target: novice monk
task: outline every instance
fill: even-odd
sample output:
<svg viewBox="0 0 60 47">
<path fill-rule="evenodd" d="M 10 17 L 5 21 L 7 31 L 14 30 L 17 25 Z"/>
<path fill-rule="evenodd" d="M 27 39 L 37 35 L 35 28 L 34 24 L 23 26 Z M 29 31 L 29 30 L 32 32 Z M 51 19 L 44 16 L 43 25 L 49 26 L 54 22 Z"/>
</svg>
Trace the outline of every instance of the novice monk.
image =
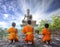
<svg viewBox="0 0 60 47">
<path fill-rule="evenodd" d="M 34 29 L 31 25 L 31 21 L 29 20 L 26 22 L 29 23 L 25 26 L 24 27 L 22 31 L 25 35 L 26 33 L 25 41 L 26 43 L 31 42 L 32 42 L 33 45 L 34 41 L 34 33 L 33 35 Z"/>
<path fill-rule="evenodd" d="M 42 30 L 42 34 L 43 36 L 42 40 L 45 44 L 47 41 L 49 45 L 50 44 L 51 38 L 51 33 L 49 29 L 48 30 L 49 24 L 45 24 L 45 28 Z"/>
<path fill-rule="evenodd" d="M 16 24 L 16 23 L 13 22 L 12 24 L 12 28 L 11 26 L 8 30 L 9 35 L 8 38 L 11 42 L 12 43 L 14 42 L 12 41 L 18 42 L 18 38 L 17 34 L 18 30 L 15 28 Z"/>
</svg>

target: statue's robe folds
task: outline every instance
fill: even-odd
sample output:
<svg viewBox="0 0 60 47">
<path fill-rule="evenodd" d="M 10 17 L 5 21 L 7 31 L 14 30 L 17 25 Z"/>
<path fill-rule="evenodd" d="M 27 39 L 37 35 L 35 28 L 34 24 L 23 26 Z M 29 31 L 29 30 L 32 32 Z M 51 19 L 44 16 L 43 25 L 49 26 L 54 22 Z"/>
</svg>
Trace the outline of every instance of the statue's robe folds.
<svg viewBox="0 0 60 47">
<path fill-rule="evenodd" d="M 8 35 L 8 39 L 10 40 L 14 40 L 18 41 L 18 37 L 17 34 L 18 30 L 16 28 L 12 27 L 7 30 L 9 34 Z"/>
<path fill-rule="evenodd" d="M 50 29 L 44 28 L 42 31 L 43 38 L 42 39 L 43 42 L 46 41 L 44 42 L 49 41 L 51 40 L 51 32 L 48 30 Z"/>
<path fill-rule="evenodd" d="M 24 28 L 22 30 L 23 33 L 26 34 L 25 40 L 28 44 L 29 40 L 30 42 L 34 42 L 34 36 L 33 31 L 34 33 L 34 29 L 31 25 L 28 25 L 24 26 Z"/>
</svg>

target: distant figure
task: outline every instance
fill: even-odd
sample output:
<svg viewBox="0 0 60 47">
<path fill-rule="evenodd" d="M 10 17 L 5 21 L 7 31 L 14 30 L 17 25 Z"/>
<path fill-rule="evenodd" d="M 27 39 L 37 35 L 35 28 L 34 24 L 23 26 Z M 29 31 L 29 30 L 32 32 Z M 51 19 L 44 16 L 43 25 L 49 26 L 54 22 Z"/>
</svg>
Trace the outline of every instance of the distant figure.
<svg viewBox="0 0 60 47">
<path fill-rule="evenodd" d="M 31 20 L 28 20 L 27 23 L 29 23 L 25 26 L 24 27 L 22 30 L 22 31 L 25 35 L 26 34 L 25 41 L 28 45 L 28 42 L 32 42 L 33 45 L 34 41 L 34 36 L 33 32 L 34 34 L 34 29 L 31 25 Z"/>
<path fill-rule="evenodd" d="M 42 30 L 42 34 L 43 36 L 42 40 L 45 44 L 47 41 L 49 45 L 50 44 L 51 38 L 51 33 L 49 29 L 47 28 L 49 28 L 49 24 L 45 24 L 45 28 Z"/>
<path fill-rule="evenodd" d="M 35 30 L 35 33 L 39 34 L 39 30 Z"/>
<path fill-rule="evenodd" d="M 8 41 L 9 39 L 11 43 L 10 44 L 14 43 L 13 42 L 13 41 L 18 42 L 18 36 L 17 35 L 18 31 L 15 27 L 16 25 L 17 24 L 13 22 L 12 25 L 12 27 L 11 27 L 7 30 L 9 34 L 8 39 Z"/>
</svg>

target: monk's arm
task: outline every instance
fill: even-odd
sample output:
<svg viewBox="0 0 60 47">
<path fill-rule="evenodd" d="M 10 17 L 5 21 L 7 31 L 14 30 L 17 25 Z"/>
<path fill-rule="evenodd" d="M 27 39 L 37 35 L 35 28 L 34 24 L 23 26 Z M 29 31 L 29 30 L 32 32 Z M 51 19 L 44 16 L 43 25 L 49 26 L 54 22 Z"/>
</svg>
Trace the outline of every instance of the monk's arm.
<svg viewBox="0 0 60 47">
<path fill-rule="evenodd" d="M 22 30 L 23 33 L 25 34 L 26 33 L 25 28 L 25 26 Z"/>
<path fill-rule="evenodd" d="M 45 31 L 43 29 L 41 34 L 44 35 L 45 35 Z"/>
<path fill-rule="evenodd" d="M 10 29 L 8 29 L 7 32 L 10 33 Z"/>
<path fill-rule="evenodd" d="M 16 35 L 18 33 L 18 29 L 16 29 Z"/>
</svg>

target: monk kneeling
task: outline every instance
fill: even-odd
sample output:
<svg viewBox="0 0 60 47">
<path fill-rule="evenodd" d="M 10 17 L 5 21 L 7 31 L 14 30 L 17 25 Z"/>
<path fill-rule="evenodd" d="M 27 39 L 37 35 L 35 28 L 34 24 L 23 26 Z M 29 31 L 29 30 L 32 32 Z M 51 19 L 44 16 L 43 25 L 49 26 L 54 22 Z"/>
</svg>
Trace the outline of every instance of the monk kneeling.
<svg viewBox="0 0 60 47">
<path fill-rule="evenodd" d="M 9 40 L 10 40 L 12 44 L 14 42 L 12 41 L 18 42 L 18 38 L 17 33 L 18 31 L 15 27 L 16 25 L 13 21 L 12 26 L 12 27 L 8 29 L 8 34 L 9 32 L 8 39 Z"/>
<path fill-rule="evenodd" d="M 34 41 L 34 33 L 33 35 L 34 29 L 31 25 L 31 21 L 29 20 L 28 19 L 28 24 L 25 26 L 24 26 L 23 30 L 22 30 L 25 35 L 26 35 L 25 40 L 26 43 L 31 42 L 32 42 L 33 45 Z"/>
<path fill-rule="evenodd" d="M 45 28 L 42 30 L 42 34 L 43 36 L 42 40 L 45 44 L 47 41 L 49 45 L 50 44 L 51 38 L 51 33 L 49 29 L 48 30 L 49 24 L 45 24 Z"/>
</svg>

